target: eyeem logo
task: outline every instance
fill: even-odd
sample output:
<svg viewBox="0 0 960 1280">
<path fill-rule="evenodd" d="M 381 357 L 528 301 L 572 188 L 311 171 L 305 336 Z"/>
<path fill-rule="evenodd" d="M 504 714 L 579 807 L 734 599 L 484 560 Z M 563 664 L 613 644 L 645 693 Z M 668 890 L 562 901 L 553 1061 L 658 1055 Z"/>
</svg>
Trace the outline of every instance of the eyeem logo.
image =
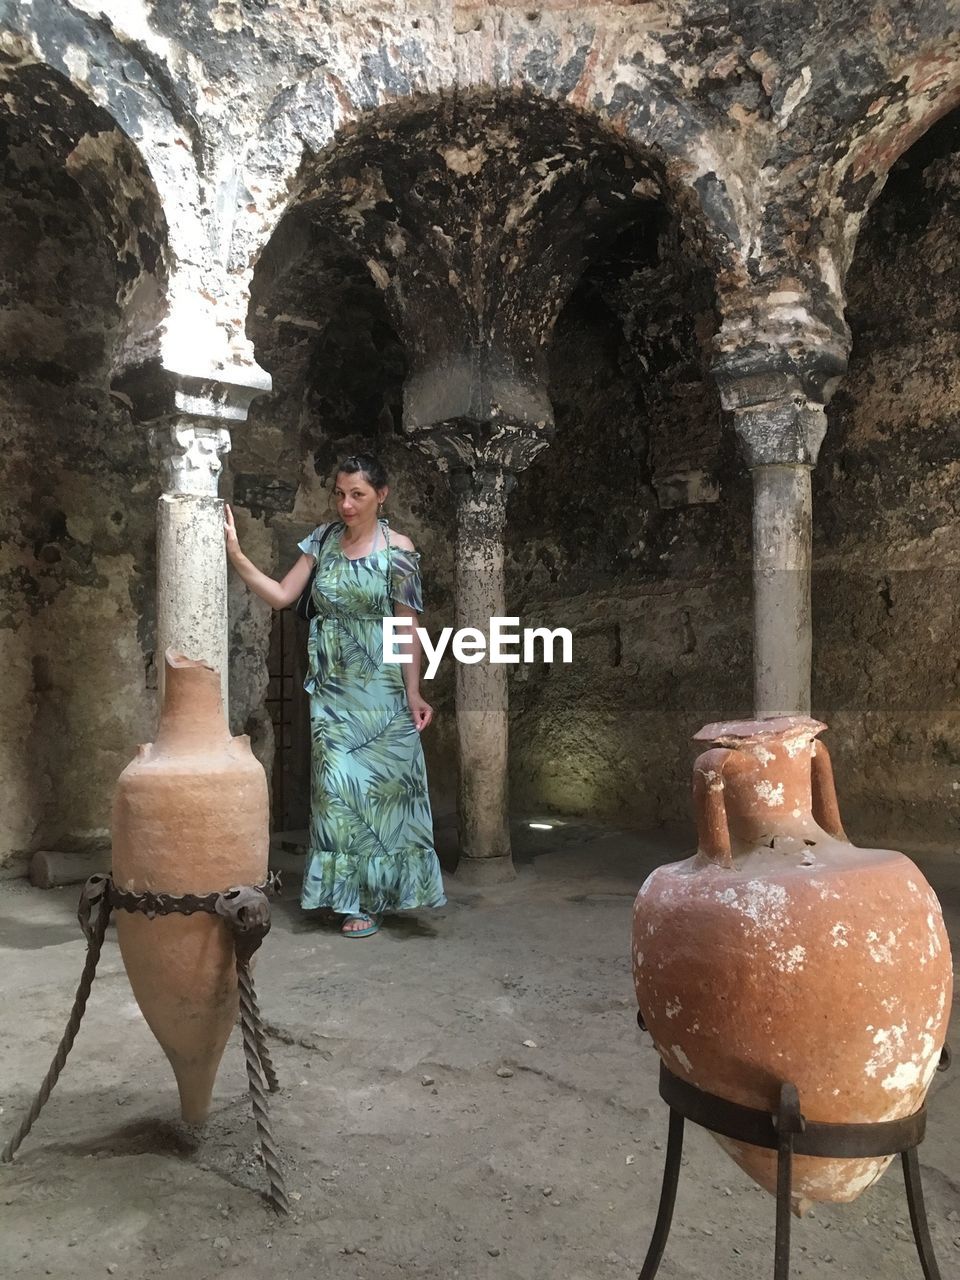
<svg viewBox="0 0 960 1280">
<path fill-rule="evenodd" d="M 522 659 L 525 663 L 538 661 L 537 647 L 542 647 L 540 660 L 550 663 L 554 661 L 555 644 L 561 644 L 561 662 L 572 663 L 572 634 L 568 629 L 524 628 L 521 636 L 518 617 L 496 617 L 489 619 L 489 644 L 484 632 L 475 628 L 463 628 L 455 632 L 451 626 L 442 628 L 435 646 L 425 628 L 417 627 L 416 632 L 427 659 L 426 679 L 433 679 L 452 637 L 452 654 L 457 661 L 468 664 L 480 663 L 488 653 L 490 663 L 518 663 L 522 660 L 519 650 L 522 642 Z M 383 618 L 383 659 L 385 663 L 404 664 L 412 662 L 412 618 L 387 616 Z M 398 652 L 396 645 L 404 646 L 405 652 Z"/>
</svg>

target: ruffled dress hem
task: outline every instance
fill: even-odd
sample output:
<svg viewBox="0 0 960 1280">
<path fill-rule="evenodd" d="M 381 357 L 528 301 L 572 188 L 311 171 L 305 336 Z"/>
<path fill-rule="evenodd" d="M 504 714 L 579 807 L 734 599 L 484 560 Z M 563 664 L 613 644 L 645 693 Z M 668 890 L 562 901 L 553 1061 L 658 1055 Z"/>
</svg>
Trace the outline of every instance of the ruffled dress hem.
<svg viewBox="0 0 960 1280">
<path fill-rule="evenodd" d="M 300 900 L 304 910 L 327 908 L 342 914 L 357 914 L 361 912 L 388 913 L 410 910 L 439 908 L 447 904 L 440 869 L 435 851 L 422 848 L 402 848 L 389 855 L 372 858 L 340 853 L 330 850 L 309 850 Z"/>
</svg>

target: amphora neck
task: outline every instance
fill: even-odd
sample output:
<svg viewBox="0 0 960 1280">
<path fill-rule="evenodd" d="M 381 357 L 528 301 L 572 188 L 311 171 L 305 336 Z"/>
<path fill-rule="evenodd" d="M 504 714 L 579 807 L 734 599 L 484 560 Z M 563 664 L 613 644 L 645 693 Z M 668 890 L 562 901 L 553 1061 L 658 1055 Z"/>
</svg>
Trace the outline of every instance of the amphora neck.
<svg viewBox="0 0 960 1280">
<path fill-rule="evenodd" d="M 195 750 L 199 748 L 216 749 L 232 740 L 224 712 L 219 672 L 206 662 L 194 660 L 169 649 L 165 655 L 164 693 L 155 745 L 163 750 Z"/>
<path fill-rule="evenodd" d="M 733 849 L 765 843 L 780 835 L 816 840 L 826 835 L 816 817 L 820 807 L 812 779 L 816 735 L 827 726 L 806 717 L 784 717 L 770 720 L 729 722 L 707 725 L 694 740 L 713 744 L 713 748 L 700 757 L 694 769 L 716 777 L 716 785 L 721 793 L 725 824 Z"/>
</svg>

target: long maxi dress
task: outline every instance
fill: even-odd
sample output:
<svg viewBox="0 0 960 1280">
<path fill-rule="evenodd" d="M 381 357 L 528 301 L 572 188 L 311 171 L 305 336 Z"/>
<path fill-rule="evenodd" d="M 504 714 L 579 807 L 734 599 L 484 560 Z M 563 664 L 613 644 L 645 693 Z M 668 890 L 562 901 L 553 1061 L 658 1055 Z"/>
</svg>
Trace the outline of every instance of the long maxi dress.
<svg viewBox="0 0 960 1280">
<path fill-rule="evenodd" d="M 384 548 L 351 560 L 342 549 L 338 524 L 320 544 L 326 526 L 320 526 L 298 546 L 318 562 L 313 591 L 318 614 L 309 623 L 307 690 L 310 704 L 312 751 L 309 848 L 300 900 L 305 909 L 327 907 L 347 915 L 443 906 L 445 900 L 440 866 L 434 849 L 432 819 L 422 745 L 407 702 L 403 678 L 404 666 L 384 663 L 382 622 L 398 602 L 420 613 L 423 605 L 418 553 L 390 546 L 387 522 L 379 522 Z"/>
</svg>

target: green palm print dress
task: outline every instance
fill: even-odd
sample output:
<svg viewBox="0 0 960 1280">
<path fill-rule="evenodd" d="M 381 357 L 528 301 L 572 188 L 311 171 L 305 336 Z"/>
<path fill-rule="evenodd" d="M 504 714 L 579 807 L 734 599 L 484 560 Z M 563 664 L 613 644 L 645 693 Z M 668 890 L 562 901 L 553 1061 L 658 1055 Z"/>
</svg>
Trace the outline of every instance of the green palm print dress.
<svg viewBox="0 0 960 1280">
<path fill-rule="evenodd" d="M 422 745 L 407 702 L 403 679 L 404 666 L 383 663 L 382 618 L 394 614 L 394 601 L 420 612 L 422 604 L 418 553 L 389 546 L 387 521 L 379 522 L 385 546 L 364 557 L 349 559 L 340 545 L 341 524 L 336 525 L 320 546 L 324 525 L 298 545 L 318 562 L 313 591 L 318 614 L 309 623 L 307 691 L 310 703 L 312 747 L 310 834 L 301 901 L 306 909 L 326 907 L 348 915 L 441 906 L 445 903 L 441 873 L 433 842 L 432 818 Z"/>
</svg>

